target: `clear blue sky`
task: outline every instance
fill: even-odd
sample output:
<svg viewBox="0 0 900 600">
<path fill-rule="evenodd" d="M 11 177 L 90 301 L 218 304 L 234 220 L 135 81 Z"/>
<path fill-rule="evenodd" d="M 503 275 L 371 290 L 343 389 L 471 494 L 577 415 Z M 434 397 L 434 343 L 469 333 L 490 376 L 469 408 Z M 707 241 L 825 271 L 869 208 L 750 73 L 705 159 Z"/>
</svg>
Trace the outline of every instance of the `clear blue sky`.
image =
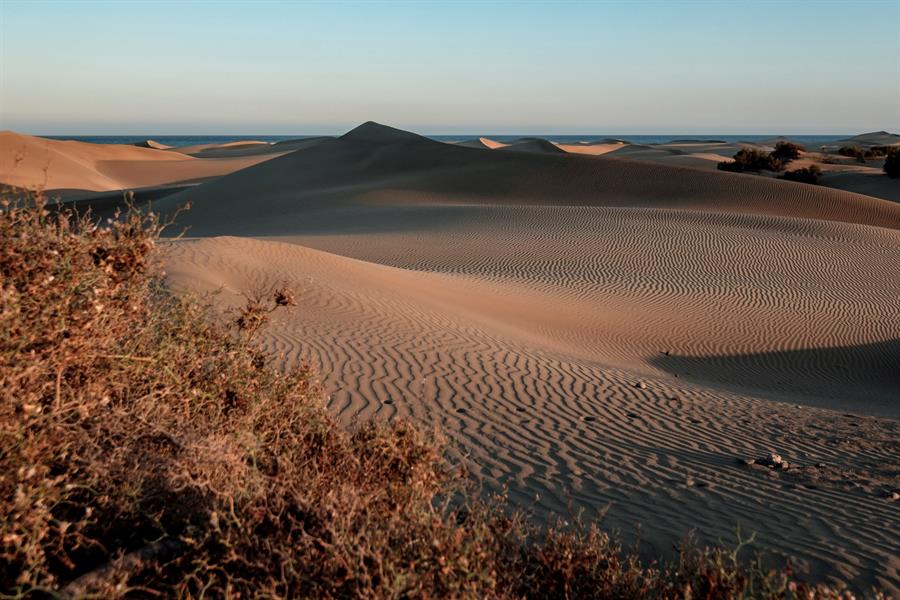
<svg viewBox="0 0 900 600">
<path fill-rule="evenodd" d="M 370 119 L 426 133 L 847 133 L 900 128 L 900 0 L 717 1 L 445 2 L 315 2 L 135 1 L 101 2 L 0 0 L 0 128 L 47 134 L 337 133 Z"/>
</svg>

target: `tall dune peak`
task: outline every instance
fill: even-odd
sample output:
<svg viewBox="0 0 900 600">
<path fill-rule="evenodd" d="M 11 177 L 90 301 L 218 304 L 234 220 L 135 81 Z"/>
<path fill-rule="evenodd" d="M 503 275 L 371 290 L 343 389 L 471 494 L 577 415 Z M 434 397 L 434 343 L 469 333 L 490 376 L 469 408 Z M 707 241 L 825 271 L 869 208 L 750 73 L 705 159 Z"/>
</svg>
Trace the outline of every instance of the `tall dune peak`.
<svg viewBox="0 0 900 600">
<path fill-rule="evenodd" d="M 385 125 L 372 121 L 367 121 L 341 136 L 341 139 L 381 143 L 405 140 L 421 140 L 428 139 L 417 134 Z"/>
</svg>

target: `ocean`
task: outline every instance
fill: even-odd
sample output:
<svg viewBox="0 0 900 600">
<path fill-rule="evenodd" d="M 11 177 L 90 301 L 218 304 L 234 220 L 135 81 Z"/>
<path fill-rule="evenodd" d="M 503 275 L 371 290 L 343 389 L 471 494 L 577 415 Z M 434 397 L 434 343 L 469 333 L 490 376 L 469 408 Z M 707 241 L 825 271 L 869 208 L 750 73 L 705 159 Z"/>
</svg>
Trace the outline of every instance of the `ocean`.
<svg viewBox="0 0 900 600">
<path fill-rule="evenodd" d="M 739 134 L 706 134 L 696 135 L 680 134 L 658 135 L 637 134 L 633 135 L 611 134 L 482 134 L 432 135 L 426 136 L 439 141 L 453 142 L 480 137 L 486 137 L 497 141 L 508 142 L 524 137 L 539 137 L 562 143 L 571 143 L 597 141 L 607 139 L 623 140 L 637 144 L 656 144 L 669 142 L 673 140 L 719 140 L 731 143 L 768 141 L 778 137 L 786 137 L 796 142 L 812 147 L 833 142 L 849 137 L 845 134 L 817 135 L 794 135 L 772 134 L 759 135 Z M 147 135 L 46 135 L 41 137 L 59 140 L 73 140 L 101 144 L 134 144 L 150 139 L 169 146 L 188 146 L 202 144 L 218 144 L 244 140 L 255 140 L 271 142 L 298 139 L 317 136 L 298 134 L 292 135 Z"/>
</svg>

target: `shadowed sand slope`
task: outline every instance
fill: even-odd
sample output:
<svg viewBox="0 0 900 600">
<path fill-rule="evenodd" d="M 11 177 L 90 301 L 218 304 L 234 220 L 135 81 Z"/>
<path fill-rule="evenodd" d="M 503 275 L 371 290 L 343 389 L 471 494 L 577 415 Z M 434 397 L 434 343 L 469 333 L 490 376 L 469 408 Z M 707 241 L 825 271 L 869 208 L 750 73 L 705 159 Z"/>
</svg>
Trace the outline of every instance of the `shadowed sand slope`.
<svg viewBox="0 0 900 600">
<path fill-rule="evenodd" d="M 660 164 L 620 160 L 597 156 L 490 151 L 442 143 L 375 124 L 366 124 L 338 139 L 326 140 L 312 148 L 273 159 L 172 197 L 163 208 L 170 210 L 179 202 L 191 201 L 196 209 L 190 220 L 196 233 L 270 234 L 308 218 L 319 207 L 345 202 L 394 203 L 410 200 L 417 203 L 523 204 L 660 207 L 823 219 L 900 228 L 900 205 L 848 192 L 722 172 L 708 172 Z"/>
<path fill-rule="evenodd" d="M 143 146 L 103 144 L 55 140 L 7 132 L 0 132 L 0 183 L 22 188 L 34 189 L 101 192 L 152 187 L 177 183 L 202 181 L 240 170 L 288 151 L 261 153 L 253 145 L 216 151 L 208 149 L 207 158 L 200 159 L 166 148 L 149 140 Z"/>
<path fill-rule="evenodd" d="M 190 199 L 195 204 L 184 221 L 198 238 L 167 243 L 167 271 L 174 287 L 221 291 L 223 304 L 241 303 L 241 295 L 287 283 L 299 291 L 299 307 L 267 328 L 264 343 L 288 365 L 307 359 L 322 370 L 332 413 L 343 421 L 404 416 L 442 429 L 490 490 L 508 486 L 512 501 L 543 516 L 584 509 L 590 517 L 606 510 L 605 523 L 634 540 L 638 522 L 647 552 L 664 552 L 693 529 L 704 543 L 729 538 L 737 524 L 757 532 L 761 549 L 794 559 L 800 571 L 848 582 L 860 590 L 875 584 L 900 592 L 897 505 L 884 495 L 900 487 L 900 385 L 896 367 L 900 359 L 900 235 L 896 205 L 864 196 L 772 180 L 605 158 L 504 152 L 455 146 L 369 123 L 351 133 L 163 199 L 164 210 Z M 780 472 L 740 463 L 774 450 L 796 466 Z"/>
</svg>

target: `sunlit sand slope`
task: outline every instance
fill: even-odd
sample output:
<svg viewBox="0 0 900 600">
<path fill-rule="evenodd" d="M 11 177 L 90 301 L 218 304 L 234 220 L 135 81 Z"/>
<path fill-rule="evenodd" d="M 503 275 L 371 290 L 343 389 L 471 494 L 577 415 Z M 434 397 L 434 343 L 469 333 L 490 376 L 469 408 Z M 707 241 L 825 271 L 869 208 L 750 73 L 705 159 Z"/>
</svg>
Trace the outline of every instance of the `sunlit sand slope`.
<svg viewBox="0 0 900 600">
<path fill-rule="evenodd" d="M 344 137 L 256 166 L 161 201 L 164 210 L 191 199 L 195 207 L 183 218 L 192 238 L 166 244 L 166 268 L 175 289 L 220 290 L 219 303 L 240 304 L 244 295 L 287 283 L 298 292 L 299 307 L 277 315 L 262 340 L 285 366 L 308 360 L 318 367 L 330 393 L 329 408 L 341 421 L 402 416 L 441 430 L 489 490 L 507 488 L 514 503 L 546 518 L 583 509 L 633 541 L 639 528 L 644 551 L 663 552 L 694 529 L 702 542 L 730 540 L 736 525 L 758 533 L 758 548 L 794 559 L 798 570 L 867 588 L 874 583 L 900 592 L 900 517 L 889 493 L 900 488 L 900 235 L 896 205 L 859 195 L 768 180 L 597 157 L 557 156 L 453 147 L 377 126 L 367 126 Z M 775 450 L 795 466 L 781 471 L 742 463 Z"/>
</svg>

